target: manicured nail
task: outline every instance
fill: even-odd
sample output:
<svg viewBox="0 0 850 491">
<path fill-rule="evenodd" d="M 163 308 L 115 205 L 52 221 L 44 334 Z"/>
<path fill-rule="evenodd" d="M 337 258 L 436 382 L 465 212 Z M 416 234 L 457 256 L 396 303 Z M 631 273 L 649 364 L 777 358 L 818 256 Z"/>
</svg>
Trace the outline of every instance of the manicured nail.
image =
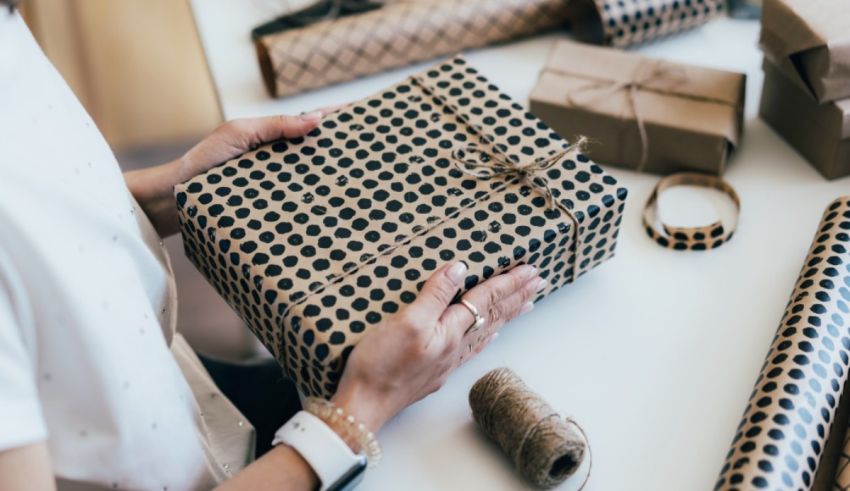
<svg viewBox="0 0 850 491">
<path fill-rule="evenodd" d="M 454 284 L 459 284 L 464 278 L 468 269 L 465 263 L 459 262 L 452 265 L 448 271 L 449 278 Z"/>
<path fill-rule="evenodd" d="M 520 312 L 521 315 L 524 314 L 528 313 L 533 310 L 534 306 L 534 302 L 527 302 L 522 308 Z"/>
<path fill-rule="evenodd" d="M 320 111 L 314 111 L 300 115 L 300 120 L 308 122 L 316 122 L 320 121 L 323 117 L 323 113 Z"/>
<path fill-rule="evenodd" d="M 536 268 L 532 266 L 523 266 L 522 277 L 524 279 L 530 279 L 537 275 L 537 268 Z"/>
<path fill-rule="evenodd" d="M 545 279 L 541 278 L 537 281 L 536 286 L 536 291 L 540 291 L 544 289 L 548 286 L 548 282 Z"/>
</svg>

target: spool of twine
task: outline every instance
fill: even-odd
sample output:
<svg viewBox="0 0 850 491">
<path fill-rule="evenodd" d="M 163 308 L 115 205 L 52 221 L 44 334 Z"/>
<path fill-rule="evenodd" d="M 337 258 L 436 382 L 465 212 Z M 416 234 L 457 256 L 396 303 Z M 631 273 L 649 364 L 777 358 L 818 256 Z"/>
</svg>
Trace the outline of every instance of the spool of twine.
<svg viewBox="0 0 850 491">
<path fill-rule="evenodd" d="M 474 419 L 485 434 L 498 444 L 514 463 L 520 474 L 535 486 L 546 489 L 559 485 L 575 473 L 584 459 L 585 450 L 589 448 L 582 428 L 571 420 L 563 418 L 546 402 L 529 388 L 513 371 L 507 368 L 498 368 L 490 372 L 476 382 L 470 391 L 469 399 Z"/>
</svg>

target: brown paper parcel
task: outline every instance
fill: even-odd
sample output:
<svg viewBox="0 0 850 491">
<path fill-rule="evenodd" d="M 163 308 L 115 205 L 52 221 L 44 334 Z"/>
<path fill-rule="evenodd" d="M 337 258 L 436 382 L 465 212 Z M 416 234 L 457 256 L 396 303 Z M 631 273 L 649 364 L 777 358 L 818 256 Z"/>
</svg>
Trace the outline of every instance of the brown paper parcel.
<svg viewBox="0 0 850 491">
<path fill-rule="evenodd" d="M 567 12 L 570 30 L 581 41 L 596 44 L 602 44 L 622 48 L 645 42 L 702 25 L 723 12 L 726 0 L 701 0 L 695 1 L 673 0 L 569 0 Z"/>
<path fill-rule="evenodd" d="M 762 26 L 760 44 L 766 56 L 784 75 L 804 89 L 808 94 L 819 102 L 827 102 L 850 97 L 850 3 L 846 0 L 765 0 L 763 5 Z"/>
<path fill-rule="evenodd" d="M 818 105 L 800 86 L 791 82 L 775 67 L 766 59 L 763 65 L 765 74 L 759 112 L 761 118 L 766 122 L 819 171 L 826 179 L 834 179 L 850 175 L 850 98 Z"/>
<path fill-rule="evenodd" d="M 753 489 L 810 489 L 832 430 L 838 405 L 850 368 L 850 197 L 842 197 L 829 205 L 823 216 L 779 327 L 771 345 L 716 485 L 716 490 Z"/>
<path fill-rule="evenodd" d="M 555 45 L 531 95 L 531 110 L 560 134 L 569 136 L 584 134 L 592 140 L 587 152 L 598 162 L 664 174 L 676 171 L 696 171 L 720 175 L 724 172 L 728 156 L 741 136 L 745 85 L 745 74 L 671 63 L 613 49 L 583 45 L 562 40 Z M 642 133 L 638 118 L 642 119 L 645 137 Z"/>
<path fill-rule="evenodd" d="M 260 38 L 256 43 L 261 70 L 269 93 L 277 98 L 333 84 L 482 46 L 507 41 L 563 26 L 565 21 L 565 0 L 417 0 L 409 2 L 395 2 L 372 12 L 317 23 L 300 29 L 289 30 Z"/>
<path fill-rule="evenodd" d="M 522 263 L 535 265 L 549 284 L 538 299 L 561 287 L 613 255 L 627 191 L 617 181 L 468 66 L 462 58 L 454 59 L 330 115 L 306 138 L 271 143 L 228 162 L 176 188 L 176 196 L 187 255 L 266 346 L 306 395 L 332 395 L 348 355 L 364 333 L 414 300 L 430 273 L 449 261 L 463 260 L 470 266 L 464 289 Z M 471 144 L 495 161 L 513 162 L 513 171 L 484 179 L 465 173 L 454 158 L 461 152 L 472 159 Z M 551 164 L 550 168 L 523 177 L 518 167 Z"/>
</svg>

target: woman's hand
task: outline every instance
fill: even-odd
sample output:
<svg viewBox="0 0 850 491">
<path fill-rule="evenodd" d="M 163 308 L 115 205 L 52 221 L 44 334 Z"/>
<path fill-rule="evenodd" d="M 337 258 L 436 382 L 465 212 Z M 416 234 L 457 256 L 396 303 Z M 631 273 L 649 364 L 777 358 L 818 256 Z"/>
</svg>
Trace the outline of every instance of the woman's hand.
<svg viewBox="0 0 850 491">
<path fill-rule="evenodd" d="M 153 224 L 160 236 L 166 237 L 177 232 L 177 212 L 173 194 L 174 186 L 210 169 L 215 166 L 255 148 L 263 143 L 283 138 L 292 138 L 304 136 L 318 126 L 322 118 L 334 110 L 328 109 L 295 116 L 276 116 L 263 118 L 234 120 L 223 124 L 179 159 L 159 166 L 125 173 L 125 179 L 129 189 Z"/>
<path fill-rule="evenodd" d="M 397 412 L 440 388 L 454 369 L 481 351 L 505 323 L 533 308 L 532 299 L 548 283 L 538 276 L 535 268 L 524 265 L 483 282 L 465 294 L 463 299 L 474 305 L 485 319 L 484 326 L 474 332 L 466 332 L 475 320 L 469 310 L 461 304 L 451 304 L 463 283 L 467 270 L 463 263 L 454 263 L 441 268 L 427 282 L 415 302 L 374 328 L 358 344 L 349 358 L 333 402 L 363 423 L 372 431 L 376 431 Z"/>
</svg>

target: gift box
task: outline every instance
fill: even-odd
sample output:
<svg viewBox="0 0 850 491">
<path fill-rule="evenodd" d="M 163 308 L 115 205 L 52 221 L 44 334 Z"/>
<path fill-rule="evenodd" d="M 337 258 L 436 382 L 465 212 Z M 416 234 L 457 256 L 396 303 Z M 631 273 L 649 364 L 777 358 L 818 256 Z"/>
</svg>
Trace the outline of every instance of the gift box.
<svg viewBox="0 0 850 491">
<path fill-rule="evenodd" d="M 850 3 L 845 0 L 764 0 L 760 45 L 765 55 L 779 71 L 819 102 L 825 102 L 850 98 Z"/>
<path fill-rule="evenodd" d="M 741 137 L 746 75 L 737 73 L 663 61 L 617 50 L 562 41 L 555 44 L 531 94 L 531 110 L 559 133 L 568 137 L 579 134 L 587 136 L 591 142 L 587 153 L 598 162 L 662 174 L 678 171 L 695 171 L 722 175 L 729 155 Z"/>
<path fill-rule="evenodd" d="M 704 24 L 724 11 L 725 0 L 571 0 L 567 4 L 567 13 L 570 30 L 580 41 L 622 48 L 652 40 Z"/>
<path fill-rule="evenodd" d="M 326 117 L 308 137 L 271 143 L 230 161 L 175 188 L 186 254 L 248 325 L 306 395 L 329 396 L 334 391 L 348 354 L 368 330 L 412 302 L 429 275 L 446 262 L 463 260 L 470 266 L 463 290 L 523 263 L 535 265 L 549 284 L 539 298 L 572 281 L 613 255 L 627 191 L 611 176 L 481 76 L 458 57 Z"/>
<path fill-rule="evenodd" d="M 769 125 L 817 169 L 828 180 L 850 175 L 850 98 L 842 100 L 819 104 L 802 88 L 788 79 L 781 70 L 766 60 L 763 64 L 764 80 L 759 112 L 761 118 Z"/>
<path fill-rule="evenodd" d="M 324 20 L 319 16 L 278 22 L 279 32 L 269 34 L 270 28 L 261 29 L 264 34 L 255 41 L 263 79 L 272 97 L 281 97 L 333 84 L 486 45 L 507 41 L 563 26 L 566 20 L 565 0 L 418 0 L 395 2 L 375 8 L 361 5 L 347 10 L 339 10 L 336 15 L 350 13 L 339 17 L 327 16 Z"/>
</svg>

